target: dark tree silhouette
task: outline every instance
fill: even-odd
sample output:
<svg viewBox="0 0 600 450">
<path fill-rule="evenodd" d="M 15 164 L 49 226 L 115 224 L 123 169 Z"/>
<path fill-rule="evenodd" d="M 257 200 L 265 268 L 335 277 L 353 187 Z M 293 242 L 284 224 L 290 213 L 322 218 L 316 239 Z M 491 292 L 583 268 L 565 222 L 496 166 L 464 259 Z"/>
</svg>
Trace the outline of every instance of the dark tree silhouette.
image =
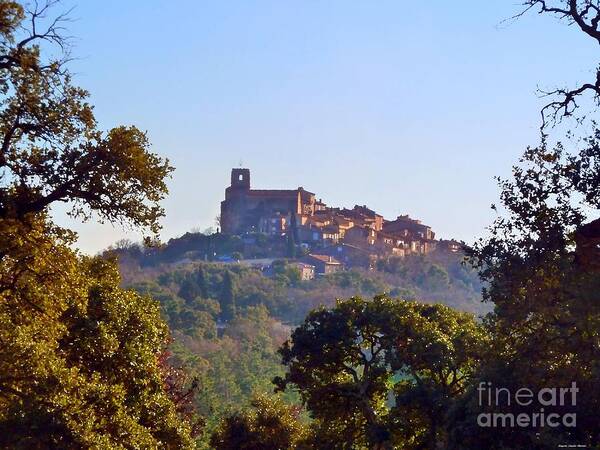
<svg viewBox="0 0 600 450">
<path fill-rule="evenodd" d="M 235 283 L 232 275 L 230 271 L 226 271 L 222 281 L 221 292 L 221 302 L 222 316 L 224 320 L 230 320 L 234 318 L 236 313 Z"/>
<path fill-rule="evenodd" d="M 525 9 L 513 17 L 517 18 L 530 11 L 536 11 L 540 14 L 552 15 L 564 21 L 569 25 L 574 25 L 586 35 L 600 44 L 600 0 L 528 0 L 522 3 Z M 558 88 L 551 90 L 540 90 L 541 95 L 554 99 L 542 108 L 542 130 L 549 125 L 554 125 L 564 118 L 573 116 L 579 107 L 578 100 L 586 94 L 591 94 L 597 106 L 600 105 L 600 63 L 596 69 L 595 77 L 573 88 Z M 576 119 L 580 121 L 586 118 L 584 114 Z"/>
<path fill-rule="evenodd" d="M 208 291 L 208 282 L 205 269 L 201 265 L 197 270 L 195 276 L 200 295 L 204 298 L 209 298 Z"/>
</svg>

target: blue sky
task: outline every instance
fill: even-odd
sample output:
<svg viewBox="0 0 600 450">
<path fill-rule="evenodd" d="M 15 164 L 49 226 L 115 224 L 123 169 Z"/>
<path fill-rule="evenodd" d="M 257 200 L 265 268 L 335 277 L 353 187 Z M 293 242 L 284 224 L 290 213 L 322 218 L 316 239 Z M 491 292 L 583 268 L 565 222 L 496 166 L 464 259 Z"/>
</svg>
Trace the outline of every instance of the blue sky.
<svg viewBox="0 0 600 450">
<path fill-rule="evenodd" d="M 473 241 L 494 218 L 488 206 L 497 201 L 498 191 L 493 176 L 505 176 L 526 146 L 537 142 L 540 104 L 535 88 L 561 86 L 589 78 L 594 68 L 595 48 L 581 33 L 551 18 L 532 13 L 515 22 L 501 22 L 519 11 L 518 1 L 503 0 L 450 2 L 441 0 L 424 2 L 335 0 L 291 1 L 107 0 L 63 3 L 77 4 L 70 30 L 77 37 L 73 67 L 77 83 L 89 90 L 102 129 L 130 123 L 148 132 L 154 151 L 169 158 L 176 168 L 165 203 L 164 239 L 213 226 L 232 168 L 241 162 L 251 169 L 254 188 L 294 188 L 302 185 L 332 206 L 365 204 L 391 218 L 405 212 L 432 226 L 439 236 Z M 95 252 L 124 236 L 137 240 L 141 236 L 110 225 L 72 223 L 57 209 L 57 221 L 79 231 L 79 247 L 86 252 Z"/>
</svg>

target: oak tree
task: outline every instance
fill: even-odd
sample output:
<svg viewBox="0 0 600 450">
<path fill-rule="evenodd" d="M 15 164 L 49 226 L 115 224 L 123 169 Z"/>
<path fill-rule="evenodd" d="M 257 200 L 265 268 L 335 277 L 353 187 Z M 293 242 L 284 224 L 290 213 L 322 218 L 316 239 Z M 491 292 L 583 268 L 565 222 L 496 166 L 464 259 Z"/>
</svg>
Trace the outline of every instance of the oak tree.
<svg viewBox="0 0 600 450">
<path fill-rule="evenodd" d="M 167 161 L 150 152 L 147 136 L 135 127 L 119 126 L 106 132 L 98 131 L 86 91 L 74 85 L 67 68 L 69 41 L 65 36 L 66 15 L 50 18 L 51 8 L 57 1 L 35 2 L 30 7 L 14 1 L 0 0 L 0 447 L 9 448 L 193 448 L 192 424 L 163 356 L 170 337 L 156 301 L 121 288 L 116 262 L 81 256 L 71 248 L 76 235 L 51 223 L 47 209 L 56 202 L 70 203 L 72 215 L 85 219 L 94 214 L 102 220 L 127 224 L 157 232 L 163 212 L 158 202 L 167 194 L 165 179 L 172 170 Z M 59 58 L 45 56 L 58 49 Z"/>
<path fill-rule="evenodd" d="M 280 390 L 290 386 L 297 389 L 315 421 L 316 432 L 313 438 L 316 448 L 344 449 L 349 448 L 433 448 L 446 442 L 447 436 L 445 413 L 456 398 L 462 394 L 477 366 L 481 349 L 486 340 L 485 333 L 470 314 L 460 313 L 441 305 L 430 305 L 378 296 L 369 301 L 356 297 L 338 302 L 333 309 L 322 308 L 311 312 L 280 350 L 287 372 L 285 377 L 274 380 Z"/>
<path fill-rule="evenodd" d="M 65 35 L 64 25 L 68 18 L 67 14 L 50 19 L 51 7 L 58 2 L 49 0 L 42 4 L 34 3 L 32 9 L 13 1 L 1 0 L 0 5 L 0 167 L 2 174 L 0 181 L 0 218 L 22 218 L 29 214 L 43 211 L 54 202 L 70 203 L 72 215 L 86 219 L 93 213 L 101 220 L 125 223 L 158 231 L 158 219 L 164 214 L 159 202 L 168 191 L 164 180 L 172 170 L 167 161 L 150 152 L 147 134 L 132 126 L 119 126 L 105 132 L 98 129 L 87 91 L 74 85 L 68 68 L 70 41 Z M 58 50 L 59 58 L 44 56 L 51 53 L 49 47 Z"/>
</svg>

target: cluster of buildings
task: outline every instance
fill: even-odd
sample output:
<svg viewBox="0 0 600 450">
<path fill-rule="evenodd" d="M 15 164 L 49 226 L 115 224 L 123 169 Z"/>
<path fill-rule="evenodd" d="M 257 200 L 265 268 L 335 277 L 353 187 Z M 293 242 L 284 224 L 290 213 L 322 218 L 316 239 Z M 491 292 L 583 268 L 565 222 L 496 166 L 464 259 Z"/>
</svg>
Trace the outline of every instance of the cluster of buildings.
<svg viewBox="0 0 600 450">
<path fill-rule="evenodd" d="M 316 267 L 318 273 L 330 273 L 341 269 L 345 266 L 357 266 L 370 267 L 377 259 L 392 256 L 405 256 L 411 254 L 426 254 L 432 251 L 440 241 L 435 241 L 435 234 L 430 227 L 406 215 L 402 215 L 393 220 L 388 220 L 365 206 L 356 205 L 351 209 L 328 206 L 310 192 L 301 187 L 291 190 L 251 190 L 249 169 L 236 168 L 231 171 L 231 182 L 225 193 L 225 199 L 221 204 L 220 224 L 222 233 L 236 235 L 257 232 L 273 236 L 287 236 L 292 238 L 294 243 L 308 250 L 307 263 Z"/>
</svg>

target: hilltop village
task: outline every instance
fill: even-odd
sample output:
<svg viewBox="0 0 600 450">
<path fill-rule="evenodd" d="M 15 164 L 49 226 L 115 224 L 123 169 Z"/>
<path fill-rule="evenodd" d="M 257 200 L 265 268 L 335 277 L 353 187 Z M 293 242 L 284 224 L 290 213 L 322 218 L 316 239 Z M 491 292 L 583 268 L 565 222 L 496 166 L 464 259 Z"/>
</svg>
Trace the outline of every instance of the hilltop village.
<svg viewBox="0 0 600 450">
<path fill-rule="evenodd" d="M 406 215 L 402 215 L 393 220 L 388 220 L 366 206 L 355 205 L 352 209 L 328 206 L 314 194 L 301 187 L 290 190 L 259 190 L 251 188 L 249 168 L 234 168 L 231 172 L 231 182 L 225 192 L 225 200 L 221 202 L 220 226 L 222 234 L 229 235 L 247 236 L 257 233 L 286 239 L 290 247 L 299 247 L 303 256 L 298 264 L 305 279 L 314 276 L 311 271 L 322 275 L 354 266 L 371 267 L 379 259 L 393 256 L 402 257 L 412 254 L 427 254 L 436 249 L 457 252 L 461 247 L 459 242 L 435 240 L 435 234 L 430 227 Z"/>
</svg>

